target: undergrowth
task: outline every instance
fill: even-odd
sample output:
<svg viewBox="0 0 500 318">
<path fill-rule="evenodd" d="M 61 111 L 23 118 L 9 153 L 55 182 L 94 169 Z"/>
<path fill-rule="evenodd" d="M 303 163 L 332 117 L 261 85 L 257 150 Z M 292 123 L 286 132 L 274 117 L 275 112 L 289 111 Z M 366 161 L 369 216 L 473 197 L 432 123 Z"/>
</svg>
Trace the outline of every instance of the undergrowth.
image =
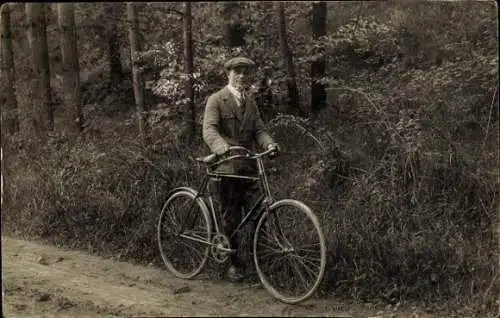
<svg viewBox="0 0 500 318">
<path fill-rule="evenodd" d="M 378 126 L 374 125 L 366 135 L 381 136 L 399 131 L 398 138 L 372 143 L 356 143 L 352 134 L 345 138 L 318 124 L 289 116 L 279 116 L 271 122 L 271 128 L 286 146 L 283 156 L 274 163 L 271 179 L 280 197 L 293 195 L 307 203 L 319 214 L 328 243 L 329 260 L 324 289 L 337 295 L 363 300 L 375 298 L 394 303 L 409 299 L 417 299 L 428 305 L 448 300 L 449 308 L 464 306 L 493 308 L 499 291 L 498 272 L 498 166 L 486 171 L 480 168 L 495 162 L 495 152 L 484 149 L 472 155 L 466 147 L 458 148 L 435 138 L 426 138 L 426 132 L 420 131 L 415 147 L 407 140 L 415 125 L 401 125 L 401 120 L 391 122 L 384 113 L 374 119 L 385 122 Z"/>
<path fill-rule="evenodd" d="M 390 149 L 379 161 L 365 160 L 362 146 L 347 148 L 346 143 L 328 129 L 308 120 L 286 115 L 280 115 L 268 124 L 270 131 L 283 147 L 281 157 L 266 162 L 273 194 L 278 198 L 290 197 L 304 201 L 319 215 L 328 244 L 328 262 L 325 280 L 320 289 L 320 294 L 329 294 L 361 300 L 378 299 L 393 303 L 409 300 L 418 300 L 429 306 L 438 301 L 448 302 L 451 306 L 476 305 L 491 309 L 499 292 L 497 263 L 498 255 L 495 227 L 498 207 L 498 185 L 492 172 L 478 170 L 479 161 L 470 159 L 458 149 L 444 155 L 429 155 L 430 149 L 423 148 L 412 152 L 403 147 Z M 105 255 L 161 265 L 155 234 L 159 212 L 169 190 L 180 185 L 198 186 L 203 170 L 191 158 L 208 153 L 200 140 L 191 148 L 164 135 L 151 149 L 144 151 L 136 138 L 123 137 L 119 140 L 83 138 L 72 146 L 56 137 L 37 154 L 20 151 L 13 165 L 17 175 L 9 182 L 13 207 L 3 214 L 3 227 L 9 232 L 45 239 L 56 245 L 82 249 Z M 210 273 L 218 267 L 209 266 Z"/>
</svg>

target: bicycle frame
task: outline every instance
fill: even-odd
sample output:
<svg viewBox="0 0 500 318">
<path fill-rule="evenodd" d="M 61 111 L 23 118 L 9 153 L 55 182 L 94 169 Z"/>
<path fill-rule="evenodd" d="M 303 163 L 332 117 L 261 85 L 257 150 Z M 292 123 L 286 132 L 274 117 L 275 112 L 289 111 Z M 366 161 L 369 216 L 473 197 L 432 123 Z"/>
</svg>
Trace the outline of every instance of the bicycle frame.
<svg viewBox="0 0 500 318">
<path fill-rule="evenodd" d="M 240 155 L 234 155 L 216 162 L 206 167 L 206 173 L 199 188 L 200 190 L 197 195 L 197 197 L 206 197 L 208 200 L 210 213 L 214 224 L 216 233 L 218 234 L 222 232 L 219 222 L 220 220 L 214 206 L 212 196 L 209 191 L 207 196 L 207 190 L 210 179 L 232 178 L 237 179 L 254 181 L 259 183 L 260 193 L 253 206 L 249 210 L 245 211 L 245 216 L 229 236 L 231 238 L 241 231 L 252 218 L 255 215 L 257 220 L 266 211 L 268 206 L 272 203 L 272 198 L 261 155 L 253 159 L 257 161 L 258 176 L 256 177 L 234 174 L 214 172 L 212 169 L 216 166 L 228 161 L 241 158 L 245 158 L 248 159 L 248 157 Z M 219 211 L 219 217 L 220 215 L 222 211 Z"/>
<path fill-rule="evenodd" d="M 208 187 L 210 178 L 233 178 L 252 181 L 259 182 L 260 194 L 259 198 L 255 201 L 254 206 L 246 212 L 244 217 L 238 225 L 229 236 L 230 239 L 237 234 L 242 228 L 246 226 L 252 217 L 256 215 L 256 221 L 269 209 L 267 209 L 273 202 L 263 162 L 262 157 L 270 152 L 269 150 L 260 154 L 252 156 L 246 155 L 235 155 L 224 158 L 213 163 L 207 164 L 206 169 L 206 173 L 196 194 L 194 203 L 189 209 L 186 219 L 188 220 L 193 208 L 196 204 L 196 200 L 200 198 L 207 198 L 209 203 L 208 207 L 212 221 L 215 227 L 215 234 L 223 234 L 220 225 L 221 220 L 218 216 L 217 211 L 215 210 L 212 197 L 210 193 L 206 191 Z M 225 162 L 240 158 L 256 160 L 258 171 L 258 177 L 216 172 L 212 168 Z M 196 237 L 192 237 L 185 234 L 180 234 L 181 237 L 192 240 L 211 245 L 212 243 Z M 187 222 L 184 222 L 181 226 L 179 233 L 183 233 L 184 227 Z M 233 148 L 249 151 L 244 148 L 236 146 Z M 221 210 L 218 215 L 221 216 Z M 193 223 L 197 220 L 192 220 Z"/>
</svg>

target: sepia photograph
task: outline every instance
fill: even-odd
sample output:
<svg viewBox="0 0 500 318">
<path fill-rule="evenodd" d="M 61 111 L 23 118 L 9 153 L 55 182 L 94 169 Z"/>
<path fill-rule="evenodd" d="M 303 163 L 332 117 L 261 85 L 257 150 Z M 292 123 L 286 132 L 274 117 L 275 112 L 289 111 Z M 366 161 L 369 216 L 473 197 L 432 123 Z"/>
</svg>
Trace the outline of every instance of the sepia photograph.
<svg viewBox="0 0 500 318">
<path fill-rule="evenodd" d="M 2 317 L 163 317 L 306 316 L 348 318 L 500 318 L 500 168 L 498 3 L 490 0 L 393 0 L 381 1 L 45 2 L 13 2 L 0 5 L 1 223 Z"/>
</svg>

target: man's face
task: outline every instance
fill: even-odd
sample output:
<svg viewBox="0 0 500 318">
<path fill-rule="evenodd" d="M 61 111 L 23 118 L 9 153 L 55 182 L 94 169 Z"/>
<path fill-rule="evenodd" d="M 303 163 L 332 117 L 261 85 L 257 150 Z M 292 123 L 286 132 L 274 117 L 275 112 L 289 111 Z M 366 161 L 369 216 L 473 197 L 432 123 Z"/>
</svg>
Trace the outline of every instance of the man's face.
<svg viewBox="0 0 500 318">
<path fill-rule="evenodd" d="M 247 67 L 242 66 L 244 67 L 237 67 L 233 69 L 230 70 L 228 75 L 229 83 L 232 86 L 238 89 L 239 90 L 243 90 L 247 89 L 250 85 L 251 81 L 250 77 L 250 69 Z"/>
</svg>

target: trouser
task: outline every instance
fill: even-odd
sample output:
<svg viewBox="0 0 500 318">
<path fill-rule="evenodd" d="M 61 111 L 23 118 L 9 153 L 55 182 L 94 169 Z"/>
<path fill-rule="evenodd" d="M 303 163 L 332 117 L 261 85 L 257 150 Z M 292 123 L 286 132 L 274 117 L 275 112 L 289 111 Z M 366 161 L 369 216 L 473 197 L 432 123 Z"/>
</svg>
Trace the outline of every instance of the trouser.
<svg viewBox="0 0 500 318">
<path fill-rule="evenodd" d="M 220 178 L 219 197 L 224 226 L 223 229 L 225 234 L 229 237 L 242 220 L 242 207 L 248 209 L 252 198 L 258 189 L 256 182 L 232 178 Z M 232 253 L 230 257 L 231 265 L 241 268 L 245 266 L 238 256 L 237 253 Z M 236 232 L 235 234 L 230 240 L 231 248 L 238 250 L 240 243 L 240 238 Z"/>
</svg>

